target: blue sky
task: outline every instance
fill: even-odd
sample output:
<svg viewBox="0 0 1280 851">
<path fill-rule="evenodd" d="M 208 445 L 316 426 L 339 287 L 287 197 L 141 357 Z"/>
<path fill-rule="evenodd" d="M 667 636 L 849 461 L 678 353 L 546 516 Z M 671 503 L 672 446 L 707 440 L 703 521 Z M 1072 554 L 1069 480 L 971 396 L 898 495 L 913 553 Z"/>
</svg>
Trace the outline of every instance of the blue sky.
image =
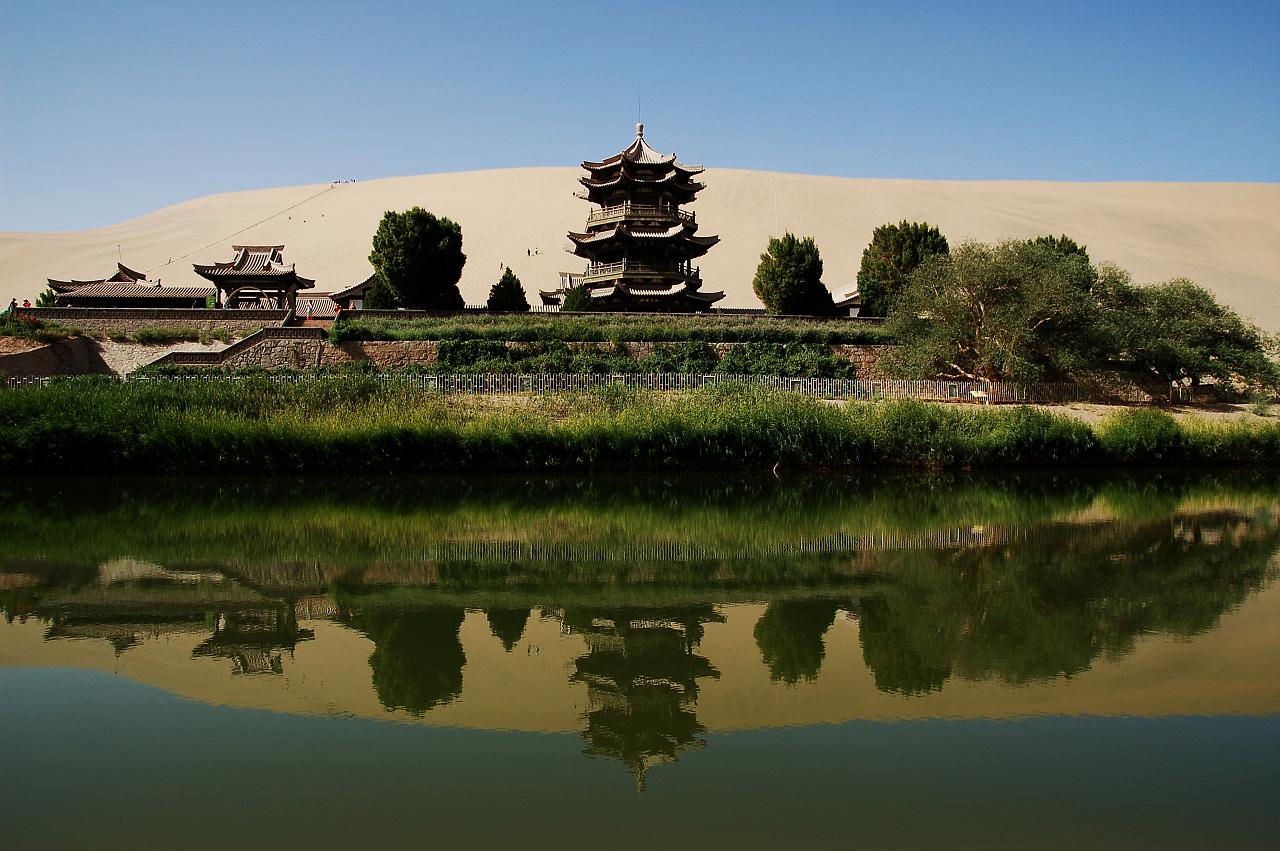
<svg viewBox="0 0 1280 851">
<path fill-rule="evenodd" d="M 572 164 L 620 150 L 632 136 L 637 90 L 654 145 L 706 165 L 864 177 L 1280 181 L 1280 2 L 878 3 L 519 2 L 389 3 L 79 3 L 0 0 L 0 230 L 56 230 L 104 225 L 192 197 L 240 189 L 482 168 Z"/>
</svg>

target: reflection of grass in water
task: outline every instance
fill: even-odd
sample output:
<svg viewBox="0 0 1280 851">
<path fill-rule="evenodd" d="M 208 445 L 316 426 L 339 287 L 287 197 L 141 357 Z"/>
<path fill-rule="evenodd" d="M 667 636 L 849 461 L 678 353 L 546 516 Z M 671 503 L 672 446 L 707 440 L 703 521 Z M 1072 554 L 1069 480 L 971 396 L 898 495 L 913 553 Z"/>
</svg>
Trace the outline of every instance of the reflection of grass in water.
<svg viewBox="0 0 1280 851">
<path fill-rule="evenodd" d="M 719 561 L 793 547 L 839 534 L 891 533 L 909 536 L 940 530 L 1007 527 L 1026 528 L 1081 514 L 1111 516 L 1137 521 L 1168 517 L 1182 505 L 1203 508 L 1215 502 L 1244 509 L 1276 505 L 1280 484 L 1264 479 L 1224 486 L 1210 480 L 1187 481 L 1037 477 L 1002 479 L 966 479 L 942 475 L 893 478 L 705 481 L 648 479 L 515 481 L 403 480 L 269 482 L 265 480 L 215 480 L 204 483 L 167 483 L 155 480 L 53 481 L 0 492 L 0 530 L 6 543 L 6 557 L 93 564 L 125 555 L 174 567 L 189 565 L 327 566 L 326 577 L 374 564 L 421 564 L 440 542 L 551 544 L 566 542 L 616 558 L 663 562 L 659 549 L 671 545 L 699 549 Z M 491 563 L 503 571 L 510 560 L 495 552 Z M 482 560 L 466 568 L 479 571 Z"/>
</svg>

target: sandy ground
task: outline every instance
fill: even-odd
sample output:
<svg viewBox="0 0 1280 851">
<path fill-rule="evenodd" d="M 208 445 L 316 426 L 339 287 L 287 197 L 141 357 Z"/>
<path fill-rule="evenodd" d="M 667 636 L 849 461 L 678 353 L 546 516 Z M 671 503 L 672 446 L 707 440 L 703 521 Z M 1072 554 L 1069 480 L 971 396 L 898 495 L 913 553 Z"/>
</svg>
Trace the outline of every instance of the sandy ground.
<svg viewBox="0 0 1280 851">
<path fill-rule="evenodd" d="M 719 234 L 723 242 L 700 261 L 706 289 L 726 291 L 722 306 L 758 306 L 750 282 L 767 239 L 786 230 L 814 236 L 823 252 L 826 285 L 839 294 L 854 281 L 861 253 L 876 225 L 905 219 L 936 223 L 954 244 L 968 237 L 985 240 L 1065 232 L 1088 246 L 1093 259 L 1119 262 L 1141 283 L 1187 276 L 1213 289 L 1223 300 L 1271 332 L 1280 329 L 1280 184 L 1071 183 L 1024 181 L 926 181 L 850 179 L 710 168 L 702 178 L 708 187 L 693 206 L 703 234 Z M 581 270 L 586 262 L 566 253 L 568 230 L 583 230 L 590 205 L 573 197 L 581 171 L 575 168 L 532 168 L 414 176 L 346 184 L 267 189 L 199 198 L 103 229 L 63 233 L 0 233 L 0 298 L 33 298 L 48 278 L 97 278 L 113 271 L 119 245 L 123 262 L 173 286 L 201 283 L 190 264 L 230 259 L 232 244 L 286 244 L 286 257 L 323 292 L 338 290 L 368 277 L 370 239 L 384 211 L 420 205 L 461 223 L 468 260 L 461 285 L 468 303 L 482 303 L 505 263 L 518 274 L 534 302 L 536 289 L 556 286 L 560 270 Z M 609 151 L 582 151 L 582 156 L 607 155 Z"/>
<path fill-rule="evenodd" d="M 1246 421 L 1263 422 L 1276 422 L 1280 414 L 1280 405 L 1269 405 L 1267 416 L 1261 416 L 1253 411 L 1253 406 L 1249 404 L 1222 404 L 1198 406 L 1185 405 L 1171 406 L 1163 409 L 1181 419 L 1195 419 L 1216 422 Z M 1035 406 L 1044 410 L 1068 416 L 1089 424 L 1095 423 L 1126 406 L 1115 406 L 1079 403 L 1067 405 Z"/>
</svg>

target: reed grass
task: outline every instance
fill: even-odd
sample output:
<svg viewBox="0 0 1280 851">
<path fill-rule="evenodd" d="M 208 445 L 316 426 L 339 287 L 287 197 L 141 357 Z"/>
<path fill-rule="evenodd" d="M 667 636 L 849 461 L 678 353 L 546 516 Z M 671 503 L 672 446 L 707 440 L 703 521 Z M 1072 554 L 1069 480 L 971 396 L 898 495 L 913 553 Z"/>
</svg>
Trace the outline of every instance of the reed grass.
<svg viewBox="0 0 1280 851">
<path fill-rule="evenodd" d="M 1188 424 L 1156 411 L 1123 412 L 1095 427 L 1035 408 L 963 408 L 908 401 L 836 406 L 793 394 L 727 385 L 671 394 L 615 388 L 579 394 L 514 397 L 443 396 L 403 383 L 356 375 L 292 383 L 251 376 L 238 381 L 117 382 L 86 377 L 0 393 L 0 463 L 9 471 L 79 472 L 544 470 L 769 469 L 777 465 L 816 468 L 871 466 L 975 467 L 1064 466 L 1086 464 L 1275 464 L 1280 455 L 1280 423 Z"/>
</svg>

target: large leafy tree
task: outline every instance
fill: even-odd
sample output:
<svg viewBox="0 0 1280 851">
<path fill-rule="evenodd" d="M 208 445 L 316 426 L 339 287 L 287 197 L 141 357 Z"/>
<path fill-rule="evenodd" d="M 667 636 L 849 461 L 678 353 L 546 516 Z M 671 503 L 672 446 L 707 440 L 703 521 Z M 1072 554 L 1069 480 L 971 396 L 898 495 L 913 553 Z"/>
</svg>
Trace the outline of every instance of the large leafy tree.
<svg viewBox="0 0 1280 851">
<path fill-rule="evenodd" d="M 379 275 L 370 291 L 379 291 L 372 297 L 379 307 L 399 306 L 424 309 L 462 309 L 464 303 L 457 285 L 466 259 L 462 249 L 461 227 L 449 218 L 435 216 L 419 206 L 403 212 L 386 211 L 374 236 L 370 261 Z M 390 299 L 394 304 L 381 304 L 384 298 Z"/>
<path fill-rule="evenodd" d="M 493 311 L 521 312 L 530 310 L 530 306 L 521 283 L 518 278 L 510 268 L 506 267 L 500 279 L 491 287 L 486 305 L 488 310 Z"/>
<path fill-rule="evenodd" d="M 1277 366 L 1267 358 L 1265 335 L 1229 308 L 1219 304 L 1211 292 L 1187 279 L 1175 279 L 1166 283 L 1139 287 L 1129 284 L 1127 277 L 1100 285 L 1098 295 L 1102 310 L 1102 320 L 1113 362 L 1131 366 L 1171 382 L 1185 380 L 1197 387 L 1206 377 L 1221 381 L 1237 380 L 1256 386 L 1276 387 L 1280 382 Z"/>
<path fill-rule="evenodd" d="M 886 316 L 892 304 L 904 287 L 910 274 L 930 257 L 948 254 L 949 248 L 947 240 L 936 227 L 924 222 L 908 222 L 904 220 L 897 224 L 886 224 L 874 229 L 871 242 L 863 252 L 857 282 L 862 305 L 859 315 L 872 316 Z"/>
<path fill-rule="evenodd" d="M 770 313 L 800 315 L 831 315 L 834 311 L 834 304 L 830 293 L 821 281 L 823 266 L 817 246 L 812 237 L 800 238 L 787 231 L 781 238 L 771 238 L 766 252 L 762 254 L 753 282 L 754 292 Z"/>
<path fill-rule="evenodd" d="M 1080 254 L 1065 255 L 1043 245 L 1011 240 L 995 245 L 967 241 L 950 254 L 932 256 L 912 274 L 891 310 L 887 329 L 900 343 L 891 358 L 894 367 L 907 374 L 919 376 L 1029 381 L 1055 376 L 1092 365 L 1098 354 L 1098 308 L 1090 294 L 1098 273 Z"/>
</svg>

